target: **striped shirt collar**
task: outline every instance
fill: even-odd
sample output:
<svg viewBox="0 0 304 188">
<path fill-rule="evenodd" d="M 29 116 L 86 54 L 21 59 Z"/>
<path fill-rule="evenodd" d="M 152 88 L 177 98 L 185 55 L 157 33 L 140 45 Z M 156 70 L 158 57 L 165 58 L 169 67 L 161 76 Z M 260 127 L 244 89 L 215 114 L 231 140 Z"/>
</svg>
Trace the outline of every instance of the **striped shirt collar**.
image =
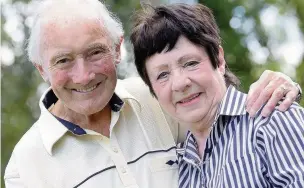
<svg viewBox="0 0 304 188">
<path fill-rule="evenodd" d="M 247 94 L 243 93 L 239 91 L 234 87 L 233 86 L 229 86 L 223 99 L 220 104 L 218 109 L 217 112 L 214 123 L 216 123 L 219 117 L 222 116 L 240 116 L 246 114 L 245 102 Z M 201 159 L 197 148 L 198 146 L 193 134 L 189 131 L 188 131 L 186 139 L 183 143 L 178 143 L 176 151 L 178 156 L 182 157 L 185 161 L 195 166 L 199 165 Z M 203 157 L 204 161 L 212 150 L 212 146 L 211 142 L 207 142 L 205 152 Z M 239 99 L 244 99 L 242 100 Z"/>
<path fill-rule="evenodd" d="M 245 101 L 247 96 L 248 95 L 239 91 L 234 87 L 233 86 L 229 86 L 223 99 L 219 107 L 218 112 L 218 116 L 224 115 L 231 116 L 237 116 L 246 114 Z M 239 100 L 242 99 L 244 100 Z"/>
<path fill-rule="evenodd" d="M 54 116 L 48 111 L 48 109 L 52 104 L 58 100 L 57 98 L 50 87 L 44 93 L 40 99 L 39 104 L 41 110 L 41 114 L 38 120 L 41 123 L 38 123 L 39 125 L 40 132 L 44 146 L 49 154 L 52 155 L 52 148 L 55 143 L 63 136 L 69 131 L 73 133 L 70 128 L 69 128 L 65 126 Z M 111 106 L 112 110 L 116 110 L 112 108 L 114 107 L 117 111 L 121 110 L 123 107 L 123 101 L 127 101 L 129 99 L 136 101 L 139 107 L 140 107 L 140 105 L 139 101 L 118 83 L 115 89 L 115 93 L 116 99 L 110 99 L 113 100 L 119 101 L 121 102 L 116 105 Z"/>
</svg>

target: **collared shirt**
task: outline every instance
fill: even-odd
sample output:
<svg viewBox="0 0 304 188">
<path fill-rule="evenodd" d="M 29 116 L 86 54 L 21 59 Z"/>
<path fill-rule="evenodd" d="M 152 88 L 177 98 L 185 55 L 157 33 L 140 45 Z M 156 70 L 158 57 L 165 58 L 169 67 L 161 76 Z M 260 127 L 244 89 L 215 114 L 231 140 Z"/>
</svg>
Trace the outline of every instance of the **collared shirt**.
<svg viewBox="0 0 304 188">
<path fill-rule="evenodd" d="M 73 123 L 59 117 L 55 116 L 69 131 L 76 135 L 82 135 L 87 134 L 86 131 L 79 126 Z M 118 96 L 114 93 L 112 97 L 109 102 L 110 107 L 113 112 L 119 112 L 122 107 L 124 103 Z M 56 103 L 58 99 L 57 98 L 51 89 L 46 95 L 44 99 L 48 99 L 47 100 L 43 100 L 44 105 L 46 106 L 50 106 Z"/>
<path fill-rule="evenodd" d="M 304 187 L 304 109 L 295 103 L 284 113 L 276 110 L 267 118 L 261 117 L 260 110 L 255 118 L 250 118 L 245 109 L 245 104 L 246 94 L 239 92 L 232 86 L 228 88 L 225 96 L 220 105 L 211 131 L 206 143 L 206 147 L 202 159 L 197 148 L 197 143 L 192 133 L 188 132 L 187 138 L 185 142 L 178 145 L 177 151 L 179 167 L 179 187 L 182 188 L 244 188 L 248 187 L 253 188 L 278 187 Z"/>
<path fill-rule="evenodd" d="M 49 97 L 53 93 L 50 89 L 43 95 L 40 101 L 41 115 L 37 121 L 21 139 L 15 147 L 5 172 L 5 183 L 7 188 L 36 187 L 51 188 L 69 188 L 73 187 L 88 188 L 100 187 L 115 188 L 141 188 L 178 187 L 178 167 L 176 163 L 176 157 L 175 146 L 178 134 L 178 126 L 169 118 L 163 113 L 155 98 L 151 96 L 148 89 L 139 78 L 130 78 L 119 82 L 118 81 L 115 93 L 119 99 L 124 102 L 115 110 L 112 106 L 110 132 L 110 138 L 88 129 L 74 129 L 76 125 L 65 126 L 53 115 L 47 110 L 53 102 Z"/>
</svg>

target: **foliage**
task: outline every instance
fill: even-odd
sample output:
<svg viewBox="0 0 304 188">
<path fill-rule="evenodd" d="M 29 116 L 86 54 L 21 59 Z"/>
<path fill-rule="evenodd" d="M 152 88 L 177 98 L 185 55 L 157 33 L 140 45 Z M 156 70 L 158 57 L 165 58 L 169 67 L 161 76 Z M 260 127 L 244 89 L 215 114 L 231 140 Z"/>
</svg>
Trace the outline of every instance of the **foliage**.
<svg viewBox="0 0 304 188">
<path fill-rule="evenodd" d="M 275 59 L 271 53 L 264 64 L 257 64 L 252 61 L 248 47 L 243 41 L 248 35 L 253 33 L 262 47 L 271 51 L 271 47 L 268 42 L 270 35 L 266 33 L 261 23 L 260 16 L 261 10 L 270 5 L 276 6 L 282 15 L 287 12 L 294 11 L 298 19 L 299 29 L 304 33 L 304 0 L 258 0 L 254 1 L 250 0 L 201 0 L 200 2 L 206 5 L 212 9 L 215 15 L 218 24 L 220 28 L 223 41 L 222 45 L 225 51 L 225 56 L 231 70 L 241 78 L 243 90 L 247 91 L 250 84 L 256 80 L 263 70 L 268 69 L 283 71 L 281 68 L 283 63 Z M 7 163 L 14 146 L 39 115 L 38 102 L 39 97 L 37 93 L 37 89 L 42 80 L 34 69 L 33 65 L 28 61 L 24 52 L 25 46 L 25 41 L 17 44 L 11 36 L 11 35 L 3 30 L 5 24 L 8 18 L 4 16 L 2 10 L 1 15 L 2 20 L 1 25 L 2 30 L 1 35 L 3 44 L 14 50 L 15 59 L 13 65 L 4 65 L 1 61 L 2 80 L 1 91 L 2 89 L 1 103 L 2 115 L 1 113 L 2 122 L 1 142 L 2 150 L 2 156 L 1 161 L 2 177 Z M 140 8 L 139 0 L 108 0 L 106 2 L 111 10 L 115 12 L 122 21 L 126 32 L 126 40 L 128 39 L 130 28 L 130 19 L 132 12 Z M 243 11 L 239 18 L 243 23 L 249 19 L 253 20 L 254 26 L 248 33 L 237 29 L 232 29 L 230 25 L 231 18 L 236 16 L 237 10 Z M 16 8 L 19 14 L 21 22 L 21 29 L 27 38 L 29 29 L 26 23 L 26 14 L 21 10 L 17 8 L 23 3 L 28 4 L 31 1 L 25 0 L 15 0 L 9 3 Z M 302 62 L 298 65 L 294 78 L 304 89 L 304 60 L 302 57 Z M 127 50 L 131 53 L 131 47 L 127 44 Z M 304 107 L 304 98 L 301 103 Z"/>
</svg>

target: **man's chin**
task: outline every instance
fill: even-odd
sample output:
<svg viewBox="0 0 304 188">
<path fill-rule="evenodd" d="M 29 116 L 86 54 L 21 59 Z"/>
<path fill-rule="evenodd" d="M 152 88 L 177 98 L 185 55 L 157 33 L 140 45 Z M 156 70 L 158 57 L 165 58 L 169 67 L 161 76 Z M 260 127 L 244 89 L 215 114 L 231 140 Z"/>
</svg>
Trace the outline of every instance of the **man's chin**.
<svg viewBox="0 0 304 188">
<path fill-rule="evenodd" d="M 83 116 L 88 116 L 93 115 L 101 111 L 102 110 L 97 109 L 99 110 L 95 109 L 97 110 L 89 109 L 78 109 L 80 108 L 72 110 L 78 114 L 85 115 Z"/>
</svg>

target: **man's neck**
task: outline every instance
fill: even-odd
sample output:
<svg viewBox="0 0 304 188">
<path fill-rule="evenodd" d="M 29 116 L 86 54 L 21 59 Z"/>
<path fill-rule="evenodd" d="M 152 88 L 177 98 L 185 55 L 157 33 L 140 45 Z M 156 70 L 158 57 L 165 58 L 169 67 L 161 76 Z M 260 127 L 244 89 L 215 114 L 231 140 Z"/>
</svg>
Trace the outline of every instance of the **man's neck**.
<svg viewBox="0 0 304 188">
<path fill-rule="evenodd" d="M 58 117 L 73 123 L 79 126 L 84 129 L 87 129 L 92 130 L 101 134 L 105 136 L 109 137 L 110 133 L 111 113 L 111 109 L 109 105 L 105 107 L 100 111 L 94 114 L 88 115 L 80 114 L 66 107 L 64 104 L 59 101 L 57 101 L 55 105 L 51 108 L 49 110 L 52 114 Z"/>
</svg>

